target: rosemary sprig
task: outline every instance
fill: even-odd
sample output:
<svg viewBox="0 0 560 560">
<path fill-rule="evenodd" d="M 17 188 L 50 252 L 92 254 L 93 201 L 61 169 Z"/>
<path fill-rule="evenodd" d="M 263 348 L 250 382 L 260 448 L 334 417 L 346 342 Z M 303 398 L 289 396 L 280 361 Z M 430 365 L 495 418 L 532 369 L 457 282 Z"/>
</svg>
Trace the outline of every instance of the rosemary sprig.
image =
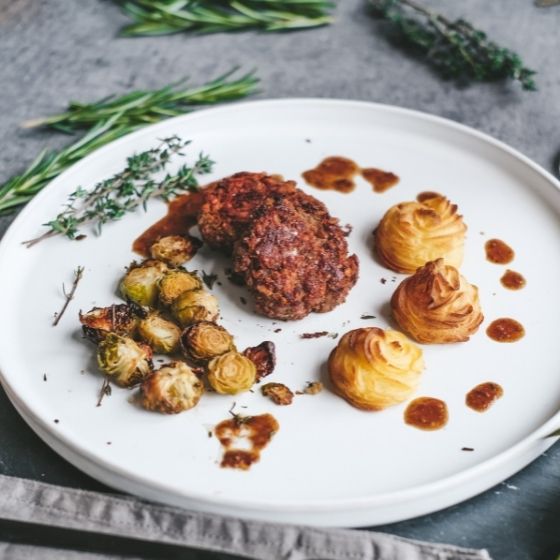
<svg viewBox="0 0 560 560">
<path fill-rule="evenodd" d="M 52 325 L 57 326 L 59 322 L 66 310 L 69 304 L 73 299 L 78 285 L 83 276 L 84 268 L 83 266 L 78 266 L 74 272 L 74 277 L 71 289 L 68 293 L 63 283 L 63 292 L 65 299 L 65 301 L 60 311 L 54 315 L 54 319 Z"/>
<path fill-rule="evenodd" d="M 163 140 L 159 146 L 129 157 L 125 168 L 115 175 L 99 183 L 90 191 L 79 187 L 71 194 L 64 210 L 44 225 L 50 229 L 35 239 L 23 242 L 28 248 L 43 240 L 58 235 L 64 235 L 70 239 L 80 238 L 79 227 L 88 224 L 94 224 L 97 234 L 101 233 L 102 226 L 109 222 L 118 220 L 126 214 L 140 207 L 146 209 L 149 199 L 157 197 L 168 200 L 183 192 L 196 190 L 198 186 L 197 175 L 211 172 L 213 161 L 201 153 L 193 166 L 182 165 L 175 176 L 167 174 L 161 182 L 154 179 L 155 175 L 165 170 L 173 155 L 184 155 L 181 151 L 191 141 L 181 141 L 176 135 Z"/>
<path fill-rule="evenodd" d="M 413 0 L 369 0 L 377 13 L 383 18 L 390 22 L 395 39 L 422 57 L 439 73 L 445 78 L 467 83 L 474 81 L 484 82 L 511 79 L 518 81 L 524 90 L 533 91 L 537 89 L 533 77 L 536 72 L 526 67 L 518 54 L 491 41 L 483 31 L 477 29 L 463 19 L 451 21 L 442 15 L 424 7 Z"/>
<path fill-rule="evenodd" d="M 53 179 L 69 167 L 98 148 L 145 125 L 188 112 L 201 105 L 211 104 L 243 98 L 255 92 L 258 80 L 254 74 L 250 73 L 235 79 L 230 78 L 235 69 L 200 87 L 189 88 L 172 85 L 159 89 L 134 92 L 118 97 L 112 97 L 90 104 L 76 102 L 71 103 L 67 111 L 61 114 L 24 123 L 28 126 L 47 126 L 67 132 L 72 132 L 82 129 L 89 129 L 85 136 L 62 150 L 45 150 L 40 153 L 25 171 L 7 180 L 4 184 L 0 184 L 0 216 L 12 213 L 30 200 Z"/>
<path fill-rule="evenodd" d="M 267 31 L 281 31 L 315 27 L 331 23 L 330 9 L 335 5 L 329 0 L 160 0 L 131 0 L 123 3 L 123 9 L 135 21 L 121 30 L 122 35 L 129 36 L 162 35 L 186 31 L 202 33 L 256 29 Z"/>
<path fill-rule="evenodd" d="M 255 92 L 259 80 L 252 71 L 236 79 L 229 79 L 239 69 L 235 68 L 225 74 L 199 87 L 186 87 L 186 79 L 174 84 L 168 85 L 160 89 L 135 91 L 121 96 L 111 96 L 92 103 L 71 102 L 65 112 L 48 117 L 31 120 L 22 124 L 26 128 L 46 126 L 65 132 L 73 133 L 81 129 L 87 128 L 112 118 L 114 126 L 134 127 L 153 123 L 189 112 L 198 106 L 218 103 L 243 98 Z"/>
</svg>

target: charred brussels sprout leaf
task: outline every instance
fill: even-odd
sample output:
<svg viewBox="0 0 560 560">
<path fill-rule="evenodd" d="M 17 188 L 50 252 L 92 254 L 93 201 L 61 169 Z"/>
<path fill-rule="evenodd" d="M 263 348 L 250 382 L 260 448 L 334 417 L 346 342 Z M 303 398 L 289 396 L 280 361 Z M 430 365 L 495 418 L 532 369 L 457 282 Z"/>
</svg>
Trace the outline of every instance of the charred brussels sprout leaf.
<svg viewBox="0 0 560 560">
<path fill-rule="evenodd" d="M 135 305 L 123 304 L 119 304 L 101 308 L 96 306 L 86 313 L 80 313 L 79 317 L 82 327 L 85 336 L 93 342 L 97 344 L 106 337 L 108 333 L 112 332 L 121 335 L 126 335 L 133 336 L 136 330 L 137 325 L 142 309 Z"/>
</svg>

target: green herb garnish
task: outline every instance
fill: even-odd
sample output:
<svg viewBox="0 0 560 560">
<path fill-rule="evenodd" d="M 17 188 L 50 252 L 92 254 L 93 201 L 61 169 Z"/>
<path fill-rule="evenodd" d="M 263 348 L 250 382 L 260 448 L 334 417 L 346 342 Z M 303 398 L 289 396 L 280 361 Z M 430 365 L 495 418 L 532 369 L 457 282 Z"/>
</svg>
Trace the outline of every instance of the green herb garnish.
<svg viewBox="0 0 560 560">
<path fill-rule="evenodd" d="M 27 121 L 23 126 L 28 128 L 42 126 L 47 126 L 65 132 L 72 133 L 82 129 L 86 129 L 112 118 L 114 126 L 135 127 L 155 123 L 167 118 L 184 114 L 191 111 L 196 107 L 234 100 L 243 98 L 255 92 L 259 80 L 252 72 L 235 79 L 229 79 L 237 71 L 237 67 L 229 72 L 199 87 L 184 88 L 186 80 L 154 90 L 141 90 L 118 96 L 113 96 L 91 103 L 71 102 L 65 112 L 48 117 Z"/>
<path fill-rule="evenodd" d="M 71 239 L 78 239 L 80 226 L 93 223 L 99 235 L 103 225 L 109 222 L 118 220 L 126 214 L 140 207 L 146 209 L 149 199 L 160 198 L 167 201 L 179 194 L 198 189 L 197 175 L 211 172 L 213 163 L 209 158 L 201 153 L 193 166 L 182 165 L 174 176 L 167 174 L 160 182 L 153 177 L 165 170 L 173 155 L 183 155 L 181 151 L 191 141 L 181 141 L 176 135 L 163 140 L 159 146 L 128 158 L 126 167 L 121 172 L 99 183 L 90 191 L 79 187 L 71 194 L 64 210 L 44 225 L 49 228 L 47 232 L 36 238 L 25 242 L 26 247 L 30 247 L 47 238 L 57 235 L 63 235 Z"/>
<path fill-rule="evenodd" d="M 485 82 L 511 79 L 519 82 L 524 90 L 533 91 L 537 89 L 533 77 L 536 72 L 526 67 L 518 54 L 491 41 L 484 32 L 477 29 L 464 19 L 450 20 L 442 15 L 423 6 L 412 0 L 369 0 L 377 13 L 391 24 L 391 31 L 396 42 L 401 44 L 420 56 L 445 78 L 465 83 L 476 81 Z"/>
<path fill-rule="evenodd" d="M 186 31 L 202 33 L 256 29 L 266 31 L 282 31 L 316 27 L 331 23 L 330 11 L 334 6 L 333 2 L 325 0 L 187 0 L 131 0 L 123 3 L 123 9 L 135 21 L 121 30 L 123 36 L 163 35 Z"/>
</svg>

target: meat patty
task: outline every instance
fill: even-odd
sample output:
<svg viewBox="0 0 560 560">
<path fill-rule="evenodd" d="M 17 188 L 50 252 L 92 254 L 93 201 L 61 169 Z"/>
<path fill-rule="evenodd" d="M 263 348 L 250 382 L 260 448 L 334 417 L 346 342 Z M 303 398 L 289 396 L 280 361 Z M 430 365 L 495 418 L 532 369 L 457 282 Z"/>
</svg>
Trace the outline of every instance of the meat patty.
<svg viewBox="0 0 560 560">
<path fill-rule="evenodd" d="M 343 302 L 356 281 L 358 273 L 358 260 L 356 256 L 348 256 L 347 242 L 337 220 L 331 217 L 322 203 L 299 191 L 303 196 L 287 196 L 272 206 L 259 208 L 244 235 L 239 238 L 234 247 L 234 271 L 244 278 L 246 284 L 255 296 L 256 310 L 268 317 L 286 320 L 300 319 L 312 312 L 326 312 Z"/>
<path fill-rule="evenodd" d="M 260 207 L 274 205 L 284 197 L 293 195 L 297 190 L 295 182 L 291 181 L 284 181 L 279 178 L 263 173 L 240 172 L 219 181 L 205 190 L 204 199 L 198 218 L 198 225 L 202 236 L 205 242 L 212 247 L 226 251 L 231 252 L 235 241 L 244 231 L 253 218 L 255 213 Z"/>
</svg>

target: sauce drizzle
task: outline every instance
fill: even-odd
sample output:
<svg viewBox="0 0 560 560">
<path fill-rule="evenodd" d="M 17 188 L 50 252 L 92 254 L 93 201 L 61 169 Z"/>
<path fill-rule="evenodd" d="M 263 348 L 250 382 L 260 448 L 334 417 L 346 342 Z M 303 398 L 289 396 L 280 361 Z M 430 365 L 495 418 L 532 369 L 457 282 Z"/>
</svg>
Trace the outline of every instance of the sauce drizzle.
<svg viewBox="0 0 560 560">
<path fill-rule="evenodd" d="M 517 290 L 522 289 L 526 285 L 526 281 L 524 277 L 519 273 L 512 270 L 508 269 L 501 278 L 500 280 L 503 286 L 511 290 Z"/>
<path fill-rule="evenodd" d="M 354 179 L 356 175 L 361 174 L 363 178 L 371 184 L 374 191 L 380 193 L 384 192 L 395 185 L 399 182 L 399 177 L 393 173 L 376 168 L 362 168 L 355 162 L 347 158 L 340 156 L 332 156 L 326 158 L 315 167 L 302 173 L 304 180 L 310 185 L 323 190 L 335 190 L 339 192 L 346 193 L 352 192 L 356 186 Z"/>
<path fill-rule="evenodd" d="M 492 339 L 498 342 L 507 343 L 512 343 L 521 339 L 525 334 L 525 328 L 517 321 L 510 318 L 501 318 L 492 322 L 488 327 L 486 331 L 487 335 Z"/>
<path fill-rule="evenodd" d="M 498 239 L 489 239 L 485 245 L 486 257 L 488 261 L 497 264 L 509 264 L 514 258 L 515 254 L 513 249 L 504 242 Z"/>
<path fill-rule="evenodd" d="M 177 235 L 189 238 L 193 243 L 196 248 L 201 247 L 201 242 L 189 234 L 190 229 L 197 224 L 197 216 L 200 210 L 204 195 L 200 192 L 189 193 L 179 196 L 171 201 L 168 205 L 168 210 L 166 215 L 161 219 L 152 225 L 135 240 L 132 247 L 135 252 L 143 256 L 150 256 L 150 247 L 159 239 L 164 236 Z"/>
<path fill-rule="evenodd" d="M 279 425 L 275 418 L 269 414 L 264 415 L 243 417 L 238 416 L 222 421 L 215 427 L 214 432 L 224 449 L 222 460 L 220 466 L 226 468 L 233 468 L 243 470 L 247 470 L 260 459 L 260 453 L 268 444 L 279 429 Z"/>
<path fill-rule="evenodd" d="M 412 401 L 407 407 L 404 414 L 405 423 L 423 430 L 430 431 L 441 429 L 448 423 L 448 412 L 446 403 L 440 399 L 429 397 L 420 397 Z"/>
<path fill-rule="evenodd" d="M 503 389 L 499 384 L 492 382 L 485 382 L 474 387 L 466 396 L 466 405 L 477 412 L 483 412 L 489 409 L 490 406 L 497 400 L 503 396 Z"/>
</svg>

